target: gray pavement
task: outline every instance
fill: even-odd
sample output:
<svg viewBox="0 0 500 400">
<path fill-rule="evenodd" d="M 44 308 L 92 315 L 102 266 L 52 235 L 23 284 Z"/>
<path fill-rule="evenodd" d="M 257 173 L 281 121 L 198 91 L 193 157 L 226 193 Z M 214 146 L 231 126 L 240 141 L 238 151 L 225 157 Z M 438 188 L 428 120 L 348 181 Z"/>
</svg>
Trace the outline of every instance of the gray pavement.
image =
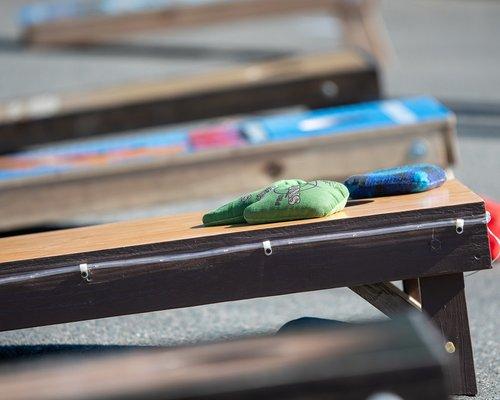
<svg viewBox="0 0 500 400">
<path fill-rule="evenodd" d="M 14 12 L 24 1 L 0 0 L 0 99 L 61 89 L 75 90 L 112 83 L 205 70 L 228 64 L 271 56 L 277 52 L 297 52 L 322 50 L 332 48 L 339 31 L 328 19 L 318 16 L 249 22 L 223 27 L 204 28 L 194 32 L 181 32 L 165 39 L 144 37 L 139 40 L 151 46 L 160 45 L 170 51 L 161 51 L 151 57 L 125 56 L 121 54 L 99 54 L 89 51 L 81 54 L 57 52 L 51 53 L 22 51 L 13 41 L 19 32 L 13 21 Z M 428 1 L 383 1 L 384 16 L 395 47 L 397 58 L 388 68 L 384 78 L 387 95 L 427 93 L 449 100 L 465 102 L 488 102 L 500 105 L 500 80 L 498 73 L 500 62 L 500 1 Z M 26 346 L 55 345 L 76 345 L 107 346 L 112 345 L 171 346 L 217 340 L 244 335 L 273 332 L 286 321 L 306 315 L 349 321 L 384 318 L 379 312 L 346 289 L 331 290 L 236 302 L 16 331 L 0 334 L 0 360 L 10 355 L 27 352 Z M 477 399 L 496 400 L 500 398 L 499 377 L 500 370 L 499 339 L 500 271 L 496 269 L 475 274 L 465 278 L 480 394 Z M 478 192 L 500 200 L 500 112 L 473 119 L 460 115 L 459 138 L 461 161 L 456 170 L 457 176 Z M 27 347 L 36 353 L 40 347 Z"/>
</svg>

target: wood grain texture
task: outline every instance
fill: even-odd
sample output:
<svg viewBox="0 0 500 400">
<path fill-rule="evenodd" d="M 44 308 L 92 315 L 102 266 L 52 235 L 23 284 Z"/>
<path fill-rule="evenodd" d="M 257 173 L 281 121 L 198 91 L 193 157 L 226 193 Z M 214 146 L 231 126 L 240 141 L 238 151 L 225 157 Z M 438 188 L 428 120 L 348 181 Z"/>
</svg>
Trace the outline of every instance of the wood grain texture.
<svg viewBox="0 0 500 400">
<path fill-rule="evenodd" d="M 446 365 L 441 343 L 427 320 L 415 319 L 362 324 L 331 330 L 248 339 L 216 344 L 168 350 L 138 351 L 115 355 L 73 360 L 18 364 L 14 370 L 0 371 L 0 383 L 3 395 L 10 400 L 40 400 L 77 399 L 81 400 L 112 399 L 223 400 L 276 399 L 298 400 L 303 399 L 362 400 L 377 392 L 393 392 L 408 400 L 443 400 L 447 399 L 443 370 Z"/>
<path fill-rule="evenodd" d="M 351 175 L 374 169 L 415 162 L 409 155 L 414 141 L 423 141 L 429 145 L 429 153 L 418 162 L 429 162 L 448 168 L 454 155 L 447 152 L 448 128 L 449 120 L 395 128 L 353 132 L 236 149 L 211 151 L 195 154 L 176 156 L 152 162 L 129 165 L 118 165 L 60 174 L 0 183 L 0 208 L 1 212 L 0 229 L 5 230 L 66 221 L 85 214 L 99 215 L 111 211 L 130 211 L 138 208 L 151 207 L 185 201 L 236 195 L 265 186 L 277 180 L 293 177 L 309 180 L 320 178 L 342 180 Z M 234 179 L 235 175 L 243 179 Z"/>
<path fill-rule="evenodd" d="M 463 273 L 440 276 L 419 278 L 422 301 L 422 309 L 431 319 L 441 332 L 447 342 L 453 343 L 454 351 L 449 357 L 454 359 L 449 374 L 449 380 L 451 393 L 472 396 L 477 394 L 477 389 L 471 340 L 470 336 Z"/>
<path fill-rule="evenodd" d="M 352 286 L 350 289 L 375 307 L 389 317 L 396 317 L 416 310 L 420 310 L 420 304 L 411 298 L 390 282 L 384 282 L 370 285 Z"/>
<path fill-rule="evenodd" d="M 454 226 L 383 234 L 373 237 L 352 234 L 383 228 L 462 218 L 484 217 L 484 205 L 481 199 L 458 182 L 452 180 L 439 189 L 419 194 L 376 199 L 352 204 L 343 211 L 329 218 L 249 226 L 200 227 L 201 214 L 191 214 L 0 239 L 0 330 L 4 330 L 165 309 L 323 289 L 359 285 L 491 268 L 485 224 L 467 225 L 462 235 L 456 234 Z M 261 242 L 333 234 L 346 233 L 346 239 L 315 242 L 305 241 L 299 245 L 276 247 L 271 256 L 265 256 Z M 90 263 L 92 270 L 90 283 L 82 279 L 78 265 L 82 263 Z M 212 254 L 213 250 L 229 248 L 244 246 L 241 250 Z M 138 264 L 136 257 L 157 257 L 152 261 Z M 113 268 L 96 267 L 101 262 L 115 261 Z M 159 258 L 171 255 L 179 257 L 174 261 L 162 262 Z M 441 246 L 430 245 L 438 240 Z"/>
<path fill-rule="evenodd" d="M 12 151 L 33 144 L 92 135 L 195 120 L 297 105 L 318 107 L 378 99 L 380 94 L 377 69 L 374 64 L 367 56 L 355 51 L 345 51 L 333 53 L 300 56 L 224 69 L 198 75 L 163 79 L 147 82 L 139 82 L 75 93 L 58 93 L 13 100 L 0 104 L 0 152 Z M 334 96 L 325 95 L 321 86 L 326 82 L 333 82 L 338 90 Z"/>
</svg>

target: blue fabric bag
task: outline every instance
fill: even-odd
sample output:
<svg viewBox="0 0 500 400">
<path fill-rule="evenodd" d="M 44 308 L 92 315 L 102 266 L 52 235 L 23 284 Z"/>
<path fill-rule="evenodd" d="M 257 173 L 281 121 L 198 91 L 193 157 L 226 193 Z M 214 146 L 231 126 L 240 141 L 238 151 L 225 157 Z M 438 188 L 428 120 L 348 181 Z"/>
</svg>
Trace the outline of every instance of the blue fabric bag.
<svg viewBox="0 0 500 400">
<path fill-rule="evenodd" d="M 407 165 L 393 168 L 376 170 L 365 174 L 355 175 L 348 178 L 344 183 L 348 190 L 352 199 L 357 199 L 414 193 L 426 191 L 441 186 L 446 180 L 446 173 L 441 167 L 430 164 L 417 164 L 413 165 Z"/>
</svg>

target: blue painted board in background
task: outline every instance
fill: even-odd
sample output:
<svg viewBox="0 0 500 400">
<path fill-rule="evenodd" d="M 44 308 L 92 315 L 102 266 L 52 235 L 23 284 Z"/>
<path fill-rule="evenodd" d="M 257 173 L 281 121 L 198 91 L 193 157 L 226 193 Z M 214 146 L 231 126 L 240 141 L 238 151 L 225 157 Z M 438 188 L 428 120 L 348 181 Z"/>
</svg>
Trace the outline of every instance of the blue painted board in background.
<svg viewBox="0 0 500 400">
<path fill-rule="evenodd" d="M 255 144 L 268 142 L 289 140 L 335 134 L 342 134 L 357 131 L 362 131 L 393 126 L 422 123 L 437 120 L 448 119 L 453 114 L 448 109 L 432 97 L 421 96 L 417 97 L 371 102 L 327 108 L 290 114 L 285 114 L 249 119 L 240 126 L 250 142 Z"/>
</svg>

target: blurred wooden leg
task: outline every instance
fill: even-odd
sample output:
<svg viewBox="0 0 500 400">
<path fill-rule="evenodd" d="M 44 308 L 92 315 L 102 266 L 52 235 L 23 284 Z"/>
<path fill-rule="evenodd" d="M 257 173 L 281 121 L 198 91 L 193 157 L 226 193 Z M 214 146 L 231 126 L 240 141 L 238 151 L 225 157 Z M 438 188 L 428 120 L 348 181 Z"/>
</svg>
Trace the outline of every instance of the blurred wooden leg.
<svg viewBox="0 0 500 400">
<path fill-rule="evenodd" d="M 392 56 L 392 46 L 383 21 L 380 14 L 378 2 L 373 0 L 365 0 L 361 2 L 347 3 L 339 8 L 335 15 L 340 18 L 345 39 L 350 46 L 361 48 L 373 56 L 381 64 L 386 64 Z"/>
</svg>

